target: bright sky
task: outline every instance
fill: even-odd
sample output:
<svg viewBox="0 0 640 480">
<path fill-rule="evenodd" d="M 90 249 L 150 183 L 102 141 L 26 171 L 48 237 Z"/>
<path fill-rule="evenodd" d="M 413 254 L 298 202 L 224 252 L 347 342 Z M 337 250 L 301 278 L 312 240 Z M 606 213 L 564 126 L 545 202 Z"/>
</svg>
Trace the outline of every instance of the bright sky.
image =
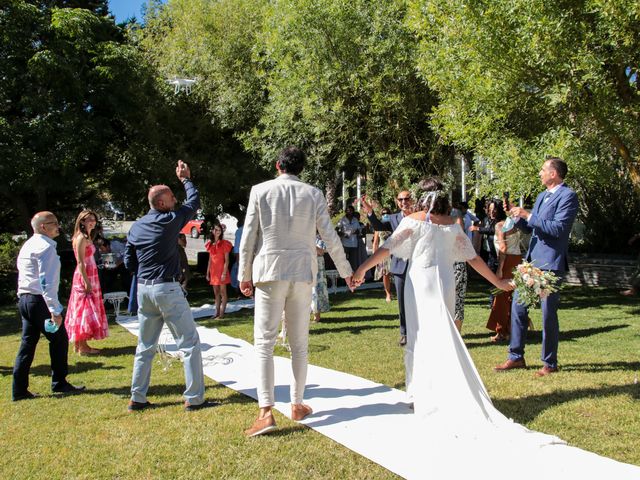
<svg viewBox="0 0 640 480">
<path fill-rule="evenodd" d="M 141 7 L 145 2 L 145 0 L 109 0 L 109 10 L 115 17 L 116 23 L 124 22 L 131 17 L 136 17 L 137 21 L 142 21 Z"/>
</svg>

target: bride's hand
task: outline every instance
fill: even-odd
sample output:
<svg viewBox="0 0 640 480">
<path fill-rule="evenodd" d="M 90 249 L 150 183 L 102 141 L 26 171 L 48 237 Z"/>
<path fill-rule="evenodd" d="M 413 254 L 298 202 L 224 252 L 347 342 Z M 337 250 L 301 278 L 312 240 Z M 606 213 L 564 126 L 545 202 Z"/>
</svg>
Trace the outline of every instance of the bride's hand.
<svg viewBox="0 0 640 480">
<path fill-rule="evenodd" d="M 352 284 L 357 287 L 363 283 L 365 271 L 364 271 L 360 268 L 358 268 L 352 275 L 351 280 L 352 278 Z"/>
<path fill-rule="evenodd" d="M 498 288 L 501 290 L 506 291 L 510 291 L 514 290 L 515 286 L 515 285 L 511 280 L 505 279 L 501 279 L 496 286 Z"/>
</svg>

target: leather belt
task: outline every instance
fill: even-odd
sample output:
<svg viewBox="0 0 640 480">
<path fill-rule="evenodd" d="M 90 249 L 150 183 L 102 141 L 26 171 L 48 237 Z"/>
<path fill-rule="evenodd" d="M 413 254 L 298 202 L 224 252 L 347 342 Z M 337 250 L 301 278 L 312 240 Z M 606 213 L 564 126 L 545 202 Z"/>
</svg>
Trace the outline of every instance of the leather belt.
<svg viewBox="0 0 640 480">
<path fill-rule="evenodd" d="M 149 286 L 166 283 L 178 282 L 176 277 L 160 277 L 162 278 L 151 279 L 147 279 L 139 278 L 137 282 L 142 285 Z"/>
</svg>

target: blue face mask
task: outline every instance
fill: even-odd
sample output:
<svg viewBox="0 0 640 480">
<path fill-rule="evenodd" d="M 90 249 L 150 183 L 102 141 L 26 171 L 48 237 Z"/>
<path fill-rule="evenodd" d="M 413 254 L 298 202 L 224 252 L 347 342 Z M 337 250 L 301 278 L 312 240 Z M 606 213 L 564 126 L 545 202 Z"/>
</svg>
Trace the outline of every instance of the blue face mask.
<svg viewBox="0 0 640 480">
<path fill-rule="evenodd" d="M 389 222 L 390 220 L 390 215 L 388 214 L 383 214 L 381 218 L 381 221 L 384 222 Z"/>
</svg>

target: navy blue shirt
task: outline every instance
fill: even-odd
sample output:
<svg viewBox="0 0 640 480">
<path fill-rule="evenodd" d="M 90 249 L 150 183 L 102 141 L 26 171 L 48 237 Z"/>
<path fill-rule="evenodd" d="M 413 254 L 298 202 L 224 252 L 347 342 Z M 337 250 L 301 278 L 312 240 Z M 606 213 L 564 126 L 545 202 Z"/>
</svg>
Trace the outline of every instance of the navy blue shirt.
<svg viewBox="0 0 640 480">
<path fill-rule="evenodd" d="M 180 270 L 177 238 L 180 231 L 188 221 L 192 219 L 200 205 L 199 195 L 193 183 L 186 178 L 183 182 L 186 193 L 186 199 L 183 205 L 175 211 L 163 212 L 152 209 L 144 216 L 133 224 L 129 232 L 125 252 L 124 260 L 126 268 L 133 273 L 137 273 L 138 279 L 154 280 L 164 278 L 178 277 Z"/>
</svg>

